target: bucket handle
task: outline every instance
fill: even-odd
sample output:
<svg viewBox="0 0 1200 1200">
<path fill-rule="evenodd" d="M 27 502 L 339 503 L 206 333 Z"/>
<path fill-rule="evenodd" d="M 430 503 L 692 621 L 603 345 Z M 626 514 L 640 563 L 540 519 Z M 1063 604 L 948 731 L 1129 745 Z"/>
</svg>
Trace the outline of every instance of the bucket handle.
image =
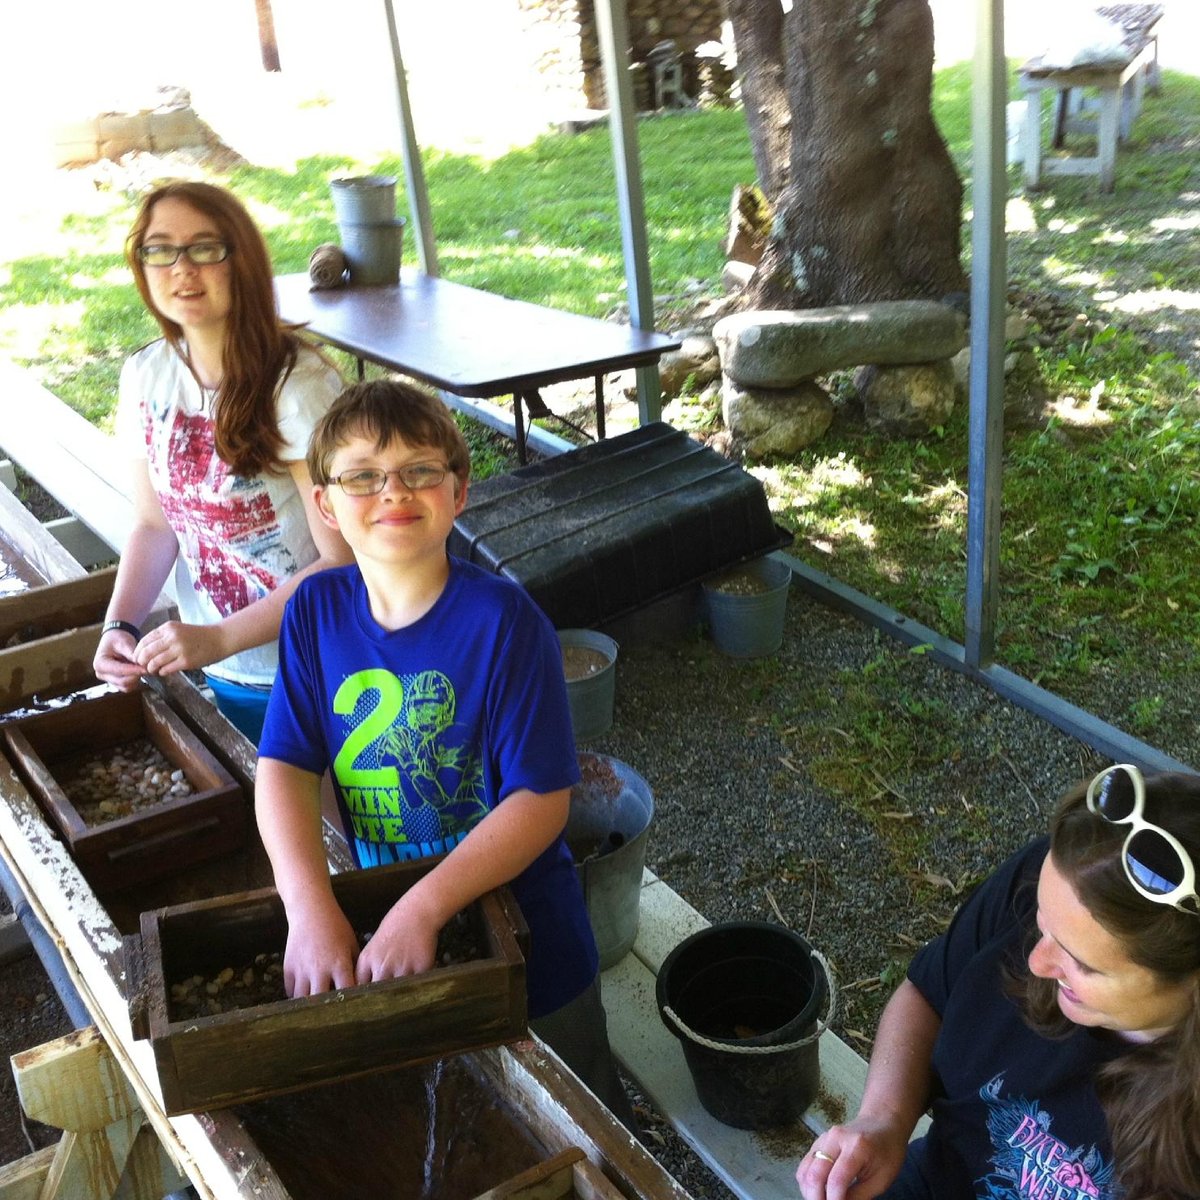
<svg viewBox="0 0 1200 1200">
<path fill-rule="evenodd" d="M 831 1024 L 836 1011 L 837 991 L 830 965 L 824 955 L 815 948 L 810 947 L 810 955 L 820 966 L 826 978 L 828 1003 L 825 1018 L 818 1021 L 814 1032 L 793 1042 L 781 1045 L 761 1046 L 744 1046 L 725 1041 L 716 1041 L 696 1032 L 686 1025 L 669 1005 L 664 1005 L 662 1010 L 681 1035 L 698 1044 L 712 1050 L 742 1054 L 771 1054 L 799 1049 L 818 1040 Z"/>
</svg>

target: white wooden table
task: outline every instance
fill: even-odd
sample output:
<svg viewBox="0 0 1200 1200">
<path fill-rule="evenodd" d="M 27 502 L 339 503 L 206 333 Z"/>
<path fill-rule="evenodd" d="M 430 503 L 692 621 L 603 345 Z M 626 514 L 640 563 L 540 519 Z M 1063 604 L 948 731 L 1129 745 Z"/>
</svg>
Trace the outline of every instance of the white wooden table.
<svg viewBox="0 0 1200 1200">
<path fill-rule="evenodd" d="M 1157 25 L 1164 12 L 1160 4 L 1126 4 L 1103 7 L 1096 11 L 1126 28 L 1125 54 L 1117 60 L 1062 68 L 1047 64 L 1038 56 L 1023 64 L 1019 73 L 1026 104 L 1023 138 L 1024 181 L 1027 188 L 1038 188 L 1044 174 L 1098 174 L 1101 193 L 1113 192 L 1118 142 L 1127 139 L 1140 109 L 1146 87 L 1157 85 Z M 1062 110 L 1056 114 L 1054 140 L 1060 146 L 1063 130 L 1071 124 L 1069 110 L 1080 112 L 1084 91 L 1098 92 L 1096 125 L 1097 153 L 1093 156 L 1042 158 L 1042 95 L 1047 89 L 1055 93 Z"/>
</svg>

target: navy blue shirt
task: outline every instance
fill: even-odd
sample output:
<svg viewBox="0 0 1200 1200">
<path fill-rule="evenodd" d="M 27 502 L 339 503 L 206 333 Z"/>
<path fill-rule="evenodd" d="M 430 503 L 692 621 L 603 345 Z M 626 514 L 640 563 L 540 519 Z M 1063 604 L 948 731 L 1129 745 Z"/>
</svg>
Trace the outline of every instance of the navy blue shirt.
<svg viewBox="0 0 1200 1200">
<path fill-rule="evenodd" d="M 1009 859 L 965 901 L 945 934 L 923 947 L 914 958 L 907 975 L 943 1021 L 933 1054 L 934 1090 L 931 1131 L 916 1156 L 932 1196 L 947 1200 L 1112 1200 L 1116 1195 L 1107 1123 L 1094 1089 L 1095 1070 L 1103 1063 L 1134 1047 L 1106 1030 L 1075 1026 L 1064 1040 L 1048 1039 L 1026 1025 L 1016 1002 L 1004 992 L 1003 964 L 1022 964 L 1036 939 L 1036 890 L 1040 869 L 1048 851 L 1048 838 L 1040 838 Z"/>
</svg>

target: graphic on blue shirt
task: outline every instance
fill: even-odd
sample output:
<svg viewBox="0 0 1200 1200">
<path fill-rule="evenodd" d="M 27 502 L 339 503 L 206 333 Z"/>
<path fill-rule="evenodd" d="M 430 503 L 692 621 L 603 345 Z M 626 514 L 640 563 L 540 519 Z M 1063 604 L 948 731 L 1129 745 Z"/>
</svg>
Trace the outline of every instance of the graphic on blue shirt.
<svg viewBox="0 0 1200 1200">
<path fill-rule="evenodd" d="M 978 1194 L 991 1200 L 1010 1200 L 1013 1196 L 1026 1200 L 1097 1200 L 1111 1195 L 1113 1169 L 1095 1147 L 1071 1147 L 1051 1134 L 1052 1117 L 1033 1101 L 1001 1098 L 1000 1093 L 1004 1077 L 1002 1072 L 980 1089 L 980 1095 L 988 1109 L 988 1130 L 994 1150 L 992 1172 L 982 1180 Z"/>
<path fill-rule="evenodd" d="M 339 687 L 333 699 L 334 712 L 342 717 L 345 736 L 334 758 L 333 773 L 345 799 L 353 831 L 355 856 L 362 865 L 416 858 L 445 851 L 457 844 L 488 813 L 482 765 L 467 730 L 455 724 L 456 698 L 452 681 L 440 671 L 427 670 L 401 677 L 383 668 L 374 668 L 350 674 Z"/>
</svg>

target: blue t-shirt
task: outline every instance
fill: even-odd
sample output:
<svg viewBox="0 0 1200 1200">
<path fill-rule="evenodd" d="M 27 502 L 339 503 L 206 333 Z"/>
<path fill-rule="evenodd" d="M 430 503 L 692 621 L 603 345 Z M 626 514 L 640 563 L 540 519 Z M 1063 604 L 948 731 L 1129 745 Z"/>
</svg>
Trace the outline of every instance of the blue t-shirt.
<svg viewBox="0 0 1200 1200">
<path fill-rule="evenodd" d="M 933 1054 L 934 1094 L 930 1134 L 914 1151 L 932 1197 L 944 1200 L 1112 1200 L 1116 1196 L 1108 1124 L 1093 1085 L 1099 1065 L 1135 1048 L 1107 1030 L 1076 1025 L 1065 1039 L 1047 1039 L 1025 1024 L 1016 1001 L 1005 994 L 1001 967 L 1023 963 L 1036 938 L 1036 887 L 1049 842 L 1043 836 L 1009 859 L 964 902 L 947 931 L 917 952 L 907 975 L 943 1021 Z"/>
<path fill-rule="evenodd" d="M 509 581 L 451 557 L 448 582 L 431 610 L 410 626 L 390 632 L 371 616 L 365 584 L 356 565 L 328 570 L 305 579 L 287 603 L 281 630 L 279 672 L 268 707 L 259 753 L 315 774 L 331 769 L 345 832 L 357 865 L 365 867 L 448 852 L 505 797 L 522 788 L 543 794 L 571 786 L 579 777 L 559 644 L 552 626 L 524 591 Z M 530 1017 L 545 1016 L 577 997 L 597 974 L 598 956 L 572 857 L 561 836 L 510 884 L 531 931 L 527 981 Z"/>
</svg>

